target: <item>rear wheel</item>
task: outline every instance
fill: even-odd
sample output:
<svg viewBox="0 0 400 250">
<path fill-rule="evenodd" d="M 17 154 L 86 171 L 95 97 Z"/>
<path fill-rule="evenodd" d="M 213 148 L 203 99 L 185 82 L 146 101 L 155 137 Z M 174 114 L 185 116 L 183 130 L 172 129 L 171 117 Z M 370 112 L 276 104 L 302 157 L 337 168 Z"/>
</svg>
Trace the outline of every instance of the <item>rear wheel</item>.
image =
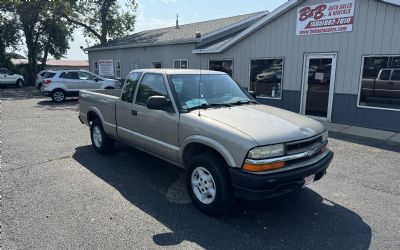
<svg viewBox="0 0 400 250">
<path fill-rule="evenodd" d="M 102 124 L 100 120 L 96 118 L 96 119 L 93 120 L 90 131 L 91 133 L 91 137 L 92 145 L 96 152 L 100 154 L 106 154 L 111 153 L 114 147 L 115 141 L 107 136 L 107 135 L 104 131 Z"/>
<path fill-rule="evenodd" d="M 16 85 L 18 88 L 22 88 L 23 87 L 23 83 L 24 83 L 22 79 L 18 79 L 16 83 Z"/>
<path fill-rule="evenodd" d="M 52 93 L 52 99 L 56 102 L 61 102 L 65 101 L 65 92 L 62 90 L 54 90 Z"/>
<path fill-rule="evenodd" d="M 195 156 L 190 160 L 186 173 L 186 184 L 188 193 L 195 207 L 204 213 L 211 216 L 216 216 L 221 215 L 229 211 L 233 206 L 235 201 L 231 183 L 226 163 L 219 157 L 211 153 L 202 153 Z"/>
</svg>

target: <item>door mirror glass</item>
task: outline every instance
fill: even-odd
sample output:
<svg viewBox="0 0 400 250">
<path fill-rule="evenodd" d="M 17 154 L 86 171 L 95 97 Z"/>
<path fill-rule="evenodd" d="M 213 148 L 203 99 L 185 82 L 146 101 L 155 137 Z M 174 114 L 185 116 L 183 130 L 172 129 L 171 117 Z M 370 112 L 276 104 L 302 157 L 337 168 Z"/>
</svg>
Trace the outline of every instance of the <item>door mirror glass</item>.
<svg viewBox="0 0 400 250">
<path fill-rule="evenodd" d="M 165 110 L 170 105 L 170 101 L 164 96 L 151 96 L 147 101 L 147 107 L 148 109 L 157 110 Z"/>
</svg>

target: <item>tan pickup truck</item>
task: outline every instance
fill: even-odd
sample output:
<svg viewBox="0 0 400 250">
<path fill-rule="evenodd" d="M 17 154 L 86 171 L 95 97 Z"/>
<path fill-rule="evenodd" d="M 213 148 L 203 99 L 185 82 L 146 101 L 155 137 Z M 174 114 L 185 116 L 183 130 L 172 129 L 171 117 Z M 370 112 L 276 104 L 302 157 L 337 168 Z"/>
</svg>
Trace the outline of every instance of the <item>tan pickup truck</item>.
<svg viewBox="0 0 400 250">
<path fill-rule="evenodd" d="M 299 189 L 310 182 L 319 180 L 324 176 L 334 154 L 327 148 L 328 136 L 326 129 L 319 122 L 298 114 L 258 103 L 232 79 L 227 74 L 215 71 L 152 69 L 131 71 L 122 90 L 106 90 L 80 91 L 80 110 L 79 117 L 81 122 L 89 126 L 94 149 L 101 154 L 110 153 L 116 141 L 130 145 L 186 169 L 186 183 L 188 193 L 194 205 L 200 210 L 209 215 L 219 215 L 228 211 L 233 205 L 236 197 L 254 200 L 258 200 L 280 195 Z"/>
</svg>

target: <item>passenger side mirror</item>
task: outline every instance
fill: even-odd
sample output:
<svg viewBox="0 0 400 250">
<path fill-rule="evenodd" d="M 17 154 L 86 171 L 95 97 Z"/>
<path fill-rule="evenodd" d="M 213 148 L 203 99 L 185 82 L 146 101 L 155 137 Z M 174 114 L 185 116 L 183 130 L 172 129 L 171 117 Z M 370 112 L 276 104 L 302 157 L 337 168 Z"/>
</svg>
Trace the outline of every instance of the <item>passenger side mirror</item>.
<svg viewBox="0 0 400 250">
<path fill-rule="evenodd" d="M 157 110 L 166 110 L 170 105 L 170 100 L 168 99 L 164 96 L 151 96 L 147 101 L 147 107 L 148 109 Z"/>
<path fill-rule="evenodd" d="M 257 97 L 255 91 L 248 91 L 248 92 L 252 97 L 256 99 Z"/>
</svg>

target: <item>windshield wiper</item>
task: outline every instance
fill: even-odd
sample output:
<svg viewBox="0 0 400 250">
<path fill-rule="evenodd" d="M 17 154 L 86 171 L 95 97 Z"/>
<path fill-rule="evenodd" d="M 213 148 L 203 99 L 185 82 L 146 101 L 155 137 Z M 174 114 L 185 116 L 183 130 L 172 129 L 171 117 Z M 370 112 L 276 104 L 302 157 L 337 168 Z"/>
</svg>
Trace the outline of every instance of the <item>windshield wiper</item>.
<svg viewBox="0 0 400 250">
<path fill-rule="evenodd" d="M 235 102 L 229 104 L 232 105 L 236 105 L 251 104 L 257 104 L 257 102 L 252 100 L 242 100 Z"/>
<path fill-rule="evenodd" d="M 198 106 L 188 108 L 184 109 L 188 112 L 193 111 L 191 110 L 201 109 L 205 109 L 219 107 L 230 107 L 233 105 L 229 104 L 220 103 L 222 104 L 213 103 L 215 104 L 202 104 Z"/>
</svg>

